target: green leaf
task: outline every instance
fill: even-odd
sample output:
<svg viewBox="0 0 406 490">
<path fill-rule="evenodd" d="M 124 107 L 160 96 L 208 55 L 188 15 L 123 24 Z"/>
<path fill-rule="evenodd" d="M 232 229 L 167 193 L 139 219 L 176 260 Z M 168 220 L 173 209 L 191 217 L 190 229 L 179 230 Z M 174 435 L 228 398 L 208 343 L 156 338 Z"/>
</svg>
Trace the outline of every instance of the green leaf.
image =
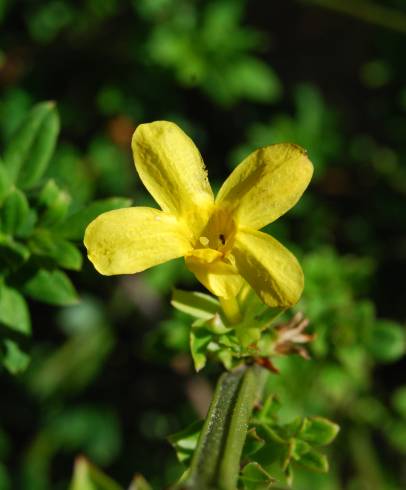
<svg viewBox="0 0 406 490">
<path fill-rule="evenodd" d="M 32 253 L 41 256 L 50 258 L 61 267 L 73 270 L 80 270 L 82 263 L 82 255 L 75 245 L 46 230 L 41 229 L 36 231 L 32 238 L 30 239 L 29 244 Z"/>
<path fill-rule="evenodd" d="M 210 295 L 198 292 L 192 292 L 174 289 L 172 295 L 171 304 L 177 309 L 193 317 L 201 319 L 210 319 L 219 311 L 220 307 L 219 301 Z"/>
<path fill-rule="evenodd" d="M 59 235 L 67 239 L 76 240 L 82 240 L 84 235 L 85 230 L 88 224 L 99 215 L 105 212 L 116 209 L 127 207 L 131 206 L 131 200 L 126 198 L 115 197 L 111 198 L 95 201 L 85 208 L 78 211 L 67 218 L 57 229 Z"/>
<path fill-rule="evenodd" d="M 31 333 L 31 324 L 29 310 L 26 302 L 22 295 L 17 290 L 3 284 L 0 288 L 0 323 L 12 330 L 29 336 Z"/>
<path fill-rule="evenodd" d="M 251 320 L 245 323 L 241 323 L 235 326 L 235 329 L 237 337 L 242 346 L 246 348 L 250 345 L 255 344 L 260 340 L 261 336 L 261 327 L 257 325 L 251 325 L 255 322 Z"/>
<path fill-rule="evenodd" d="M 12 184 L 7 170 L 4 165 L 4 164 L 0 159 L 0 204 L 4 198 L 9 192 L 11 189 Z"/>
<path fill-rule="evenodd" d="M 0 264 L 8 268 L 12 269 L 16 268 L 26 261 L 27 261 L 30 256 L 30 250 L 26 247 L 18 242 L 17 242 L 11 237 L 7 235 L 0 234 Z"/>
<path fill-rule="evenodd" d="M 278 98 L 281 92 L 281 85 L 274 71 L 265 63 L 253 57 L 243 57 L 236 62 L 231 64 L 227 72 L 230 91 L 236 97 L 240 97 L 249 99 L 260 102 L 270 102 Z"/>
<path fill-rule="evenodd" d="M 169 436 L 168 440 L 175 450 L 178 460 L 186 465 L 190 463 L 191 459 L 196 448 L 199 436 L 203 425 L 203 421 L 196 421 L 185 429 Z"/>
<path fill-rule="evenodd" d="M 258 435 L 255 428 L 251 428 L 247 433 L 247 435 L 244 446 L 243 453 L 243 460 L 248 457 L 251 456 L 257 452 L 265 445 L 265 441 Z"/>
<path fill-rule="evenodd" d="M 367 331 L 366 338 L 367 346 L 372 355 L 379 361 L 384 362 L 392 362 L 402 357 L 405 351 L 405 329 L 396 323 L 386 320 L 379 320 Z"/>
<path fill-rule="evenodd" d="M 79 457 L 75 463 L 73 479 L 69 488 L 69 490 L 123 490 L 120 486 L 94 466 L 87 461 L 84 457 Z"/>
<path fill-rule="evenodd" d="M 295 460 L 300 460 L 303 455 L 310 451 L 311 447 L 308 443 L 299 439 L 294 438 L 290 441 L 289 448 L 289 456 Z"/>
<path fill-rule="evenodd" d="M 7 196 L 4 201 L 0 210 L 1 228 L 4 233 L 12 235 L 19 235 L 23 229 L 29 217 L 29 206 L 28 201 L 24 193 L 18 189 L 14 188 Z"/>
<path fill-rule="evenodd" d="M 339 431 L 339 426 L 327 419 L 322 417 L 313 417 L 309 418 L 304 418 L 302 426 L 299 432 L 298 437 L 303 440 L 313 445 L 317 445 L 321 446 L 329 444 L 334 440 L 337 435 Z"/>
<path fill-rule="evenodd" d="M 261 490 L 271 488 L 272 484 L 275 480 L 270 476 L 262 466 L 255 462 L 251 462 L 244 467 L 241 474 L 240 479 L 243 483 L 245 490 Z"/>
<path fill-rule="evenodd" d="M 148 483 L 143 476 L 138 474 L 137 476 L 136 474 L 129 488 L 129 490 L 152 490 L 152 488 Z"/>
<path fill-rule="evenodd" d="M 35 106 L 27 115 L 18 129 L 13 135 L 7 146 L 4 156 L 5 165 L 8 170 L 11 177 L 12 181 L 17 182 L 21 188 L 29 188 L 37 183 L 44 173 L 53 154 L 59 129 L 59 119 L 54 102 L 45 102 Z"/>
<path fill-rule="evenodd" d="M 36 274 L 25 283 L 23 287 L 24 293 L 37 300 L 53 305 L 65 306 L 74 304 L 78 302 L 78 295 L 72 283 L 67 275 L 63 271 L 57 270 L 51 270 L 41 269 L 36 272 Z"/>
<path fill-rule="evenodd" d="M 109 329 L 100 324 L 90 326 L 88 331 L 73 335 L 57 350 L 51 352 L 49 357 L 43 359 L 41 364 L 30 370 L 29 388 L 37 397 L 44 398 L 69 393 L 74 393 L 81 389 L 94 379 L 114 345 L 114 339 Z M 72 308 L 79 308 L 79 306 L 73 306 Z"/>
<path fill-rule="evenodd" d="M 406 455 L 406 422 L 402 420 L 393 420 L 385 429 L 385 434 L 386 438 L 388 438 L 390 442 L 401 454 Z"/>
<path fill-rule="evenodd" d="M 10 373 L 15 375 L 24 371 L 27 367 L 30 361 L 29 355 L 20 349 L 19 345 L 15 342 L 9 339 L 4 339 L 2 349 L 0 349 L 0 357 L 1 361 L 5 367 Z"/>
<path fill-rule="evenodd" d="M 225 340 L 225 343 L 228 343 L 226 334 L 233 334 L 233 327 L 225 326 L 222 315 L 217 313 L 208 319 L 197 319 L 192 323 L 192 327 L 197 328 L 202 328 L 215 335 L 212 337 L 218 336 L 222 336 L 221 338 Z"/>
<path fill-rule="evenodd" d="M 191 353 L 196 371 L 200 371 L 205 365 L 207 361 L 206 350 L 207 352 L 207 347 L 211 341 L 213 337 L 211 333 L 204 329 L 198 328 L 192 328 L 190 334 L 190 345 Z"/>
<path fill-rule="evenodd" d="M 40 219 L 41 226 L 53 226 L 63 221 L 67 214 L 71 200 L 71 198 L 68 193 L 58 187 L 54 180 L 49 180 L 42 189 L 39 198 L 39 205 L 44 209 Z"/>
<path fill-rule="evenodd" d="M 281 404 L 278 398 L 274 394 L 270 394 L 265 400 L 256 418 L 257 418 L 261 421 L 272 422 L 276 419 L 277 414 L 281 407 Z"/>
<path fill-rule="evenodd" d="M 324 473 L 328 472 L 329 467 L 327 457 L 324 455 L 313 449 L 302 455 L 298 462 L 301 465 L 311 470 Z"/>
<path fill-rule="evenodd" d="M 402 417 L 406 419 L 406 385 L 402 385 L 404 386 L 399 387 L 394 393 L 392 397 L 392 404 L 394 408 Z"/>
</svg>

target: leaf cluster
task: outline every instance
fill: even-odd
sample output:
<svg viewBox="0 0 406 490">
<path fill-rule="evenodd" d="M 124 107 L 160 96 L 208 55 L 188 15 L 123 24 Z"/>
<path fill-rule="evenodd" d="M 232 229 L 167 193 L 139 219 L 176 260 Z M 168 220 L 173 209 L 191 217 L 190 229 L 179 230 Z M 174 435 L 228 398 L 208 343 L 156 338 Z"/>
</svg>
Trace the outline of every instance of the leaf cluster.
<svg viewBox="0 0 406 490">
<path fill-rule="evenodd" d="M 45 102 L 35 106 L 28 112 L 7 142 L 0 160 L 0 359 L 5 368 L 14 373 L 24 370 L 29 362 L 28 350 L 31 333 L 31 317 L 27 298 L 55 306 L 64 306 L 78 303 L 78 294 L 67 272 L 81 270 L 83 258 L 77 243 L 82 239 L 85 227 L 94 217 L 104 211 L 129 205 L 128 199 L 112 198 L 93 202 L 78 209 L 73 205 L 74 199 L 70 193 L 59 185 L 49 176 L 59 131 L 59 118 L 54 102 Z"/>
<path fill-rule="evenodd" d="M 276 317 L 281 313 L 280 309 L 266 307 L 249 287 L 248 293 L 242 291 L 237 300 L 241 309 L 241 322 L 231 325 L 223 313 L 219 301 L 215 298 L 204 293 L 183 291 L 175 289 L 172 296 L 172 305 L 177 309 L 194 318 L 190 331 L 190 349 L 196 371 L 200 371 L 207 363 L 208 358 L 221 362 L 228 371 L 243 361 L 248 362 L 254 359 L 263 357 L 267 358 L 274 354 L 274 347 L 277 337 L 271 326 Z"/>
</svg>

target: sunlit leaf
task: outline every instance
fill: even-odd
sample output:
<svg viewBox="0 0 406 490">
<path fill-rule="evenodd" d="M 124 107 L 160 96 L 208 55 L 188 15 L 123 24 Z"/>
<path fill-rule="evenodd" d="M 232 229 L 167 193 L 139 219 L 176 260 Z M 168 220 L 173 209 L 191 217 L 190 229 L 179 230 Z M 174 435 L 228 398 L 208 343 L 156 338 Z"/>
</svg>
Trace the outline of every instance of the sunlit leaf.
<svg viewBox="0 0 406 490">
<path fill-rule="evenodd" d="M 210 319 L 219 311 L 220 307 L 218 300 L 211 296 L 210 295 L 198 292 L 192 292 L 174 289 L 172 296 L 171 303 L 177 309 L 187 314 L 196 318 L 206 319 Z"/>
<path fill-rule="evenodd" d="M 29 206 L 28 201 L 23 192 L 18 189 L 14 188 L 7 196 L 4 200 L 0 210 L 1 229 L 5 234 L 18 235 L 23 229 L 26 222 L 29 216 Z"/>
<path fill-rule="evenodd" d="M 152 490 L 152 488 L 148 483 L 143 476 L 138 474 L 134 478 L 128 490 Z"/>
<path fill-rule="evenodd" d="M 4 161 L 11 177 L 23 189 L 32 187 L 41 178 L 47 167 L 54 150 L 59 129 L 59 119 L 54 102 L 45 102 L 35 106 L 28 114 L 23 121 L 8 143 L 4 156 Z"/>
<path fill-rule="evenodd" d="M 23 351 L 17 343 L 9 339 L 5 339 L 2 346 L 0 342 L 0 361 L 11 374 L 17 374 L 23 372 L 27 367 L 30 361 L 30 357 L 27 353 Z"/>
<path fill-rule="evenodd" d="M 184 464 L 188 465 L 196 448 L 200 432 L 203 425 L 203 420 L 195 422 L 185 429 L 169 436 L 168 439 L 171 444 L 175 449 L 178 460 Z"/>
<path fill-rule="evenodd" d="M 26 302 L 22 295 L 15 289 L 4 284 L 0 286 L 0 323 L 14 331 L 26 335 L 30 335 L 31 331 L 31 324 L 29 310 Z"/>
<path fill-rule="evenodd" d="M 196 371 L 200 371 L 205 365 L 207 361 L 206 349 L 208 345 L 212 339 L 212 334 L 204 329 L 196 328 L 192 328 L 190 334 L 190 347 L 193 360 Z"/>
<path fill-rule="evenodd" d="M 72 283 L 66 274 L 62 271 L 56 269 L 54 270 L 39 269 L 32 278 L 31 278 L 24 284 L 23 289 L 25 293 L 35 299 L 49 304 L 65 306 L 77 303 L 78 299 L 77 293 Z"/>
<path fill-rule="evenodd" d="M 68 490 L 123 490 L 120 486 L 90 463 L 83 457 L 81 457 L 76 460 L 73 479 Z"/>
<path fill-rule="evenodd" d="M 40 225 L 45 227 L 50 226 L 54 226 L 62 221 L 65 217 L 68 211 L 71 200 L 71 198 L 68 193 L 58 187 L 53 179 L 47 181 L 47 182 L 39 194 L 38 203 L 42 207 L 42 212 L 40 218 Z"/>
</svg>

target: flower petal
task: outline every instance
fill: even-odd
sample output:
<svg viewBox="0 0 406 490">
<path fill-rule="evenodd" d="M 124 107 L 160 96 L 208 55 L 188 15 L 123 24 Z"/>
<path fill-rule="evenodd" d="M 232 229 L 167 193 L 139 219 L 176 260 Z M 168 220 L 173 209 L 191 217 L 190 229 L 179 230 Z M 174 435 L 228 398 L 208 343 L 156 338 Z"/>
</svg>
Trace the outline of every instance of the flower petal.
<svg viewBox="0 0 406 490">
<path fill-rule="evenodd" d="M 102 214 L 89 224 L 85 233 L 84 243 L 88 251 L 88 256 L 98 272 L 105 275 L 128 274 L 139 272 L 153 266 L 184 255 L 192 248 L 185 228 L 175 217 L 156 209 L 141 207 L 131 207 L 110 211 Z"/>
<path fill-rule="evenodd" d="M 297 303 L 302 293 L 304 284 L 304 278 L 302 270 L 297 260 L 285 247 L 272 237 L 262 232 L 246 229 L 240 229 L 237 233 L 232 252 L 235 258 L 236 267 L 244 279 L 248 282 L 265 304 L 271 307 L 289 307 Z"/>
<path fill-rule="evenodd" d="M 136 168 L 143 183 L 162 209 L 186 220 L 192 230 L 199 232 L 206 222 L 214 201 L 212 191 L 208 181 L 207 174 L 201 155 L 191 139 L 175 124 L 167 121 L 158 121 L 152 123 L 139 125 L 133 135 L 132 146 Z"/>
<path fill-rule="evenodd" d="M 186 264 L 190 271 L 194 273 L 197 278 L 210 292 L 216 296 L 226 298 L 235 297 L 238 293 L 243 284 L 243 279 L 232 265 L 225 262 L 221 259 L 217 259 L 210 263 L 205 260 L 201 260 L 198 255 L 192 254 L 185 257 Z"/>
<path fill-rule="evenodd" d="M 275 144 L 258 150 L 250 154 L 231 174 L 224 183 L 217 196 L 216 202 L 230 210 L 234 215 L 234 219 L 242 226 L 259 229 L 272 222 L 282 215 L 297 203 L 310 181 L 313 171 L 313 167 L 305 152 L 301 147 L 291 144 Z"/>
</svg>

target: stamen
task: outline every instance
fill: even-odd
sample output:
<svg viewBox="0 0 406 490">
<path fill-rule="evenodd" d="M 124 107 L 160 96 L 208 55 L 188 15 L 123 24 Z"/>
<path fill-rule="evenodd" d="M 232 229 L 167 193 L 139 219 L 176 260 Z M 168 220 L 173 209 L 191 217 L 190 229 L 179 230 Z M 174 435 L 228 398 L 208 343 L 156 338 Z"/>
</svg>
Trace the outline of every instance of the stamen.
<svg viewBox="0 0 406 490">
<path fill-rule="evenodd" d="M 209 239 L 207 237 L 203 236 L 199 238 L 199 242 L 205 247 L 208 246 L 209 242 Z"/>
<path fill-rule="evenodd" d="M 220 242 L 221 240 L 222 245 L 225 245 L 225 240 L 226 242 L 224 234 L 220 234 L 219 236 Z"/>
</svg>

